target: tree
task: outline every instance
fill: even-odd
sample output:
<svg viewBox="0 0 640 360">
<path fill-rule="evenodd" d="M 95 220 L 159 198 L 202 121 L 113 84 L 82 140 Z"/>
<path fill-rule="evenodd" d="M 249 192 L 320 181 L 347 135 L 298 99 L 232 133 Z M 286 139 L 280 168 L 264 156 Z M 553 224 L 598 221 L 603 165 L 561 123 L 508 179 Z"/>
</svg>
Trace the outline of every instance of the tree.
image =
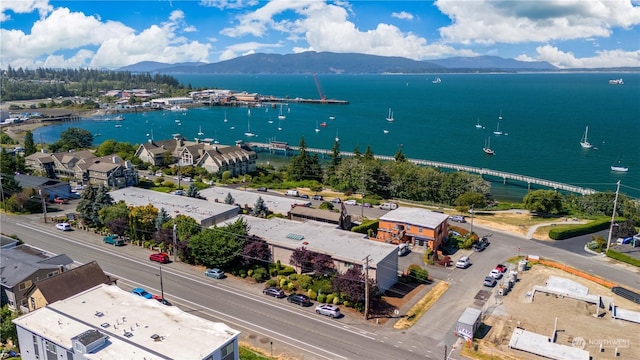
<svg viewBox="0 0 640 360">
<path fill-rule="evenodd" d="M 155 226 L 156 230 L 160 230 L 166 222 L 167 222 L 171 219 L 169 215 L 163 206 L 159 211 L 157 217 L 155 221 Z"/>
<path fill-rule="evenodd" d="M 0 173 L 7 174 L 14 174 L 16 171 L 15 162 L 13 156 L 7 152 L 5 148 L 3 147 L 1 148 L 0 149 Z"/>
<path fill-rule="evenodd" d="M 374 154 L 371 149 L 370 145 L 368 145 L 363 156 L 363 159 L 366 161 L 371 161 L 375 160 Z"/>
<path fill-rule="evenodd" d="M 122 200 L 117 203 L 110 206 L 106 206 L 100 209 L 98 213 L 100 220 L 108 229 L 109 227 L 110 232 L 118 235 L 123 236 L 126 232 L 128 225 L 129 208 L 123 200 Z"/>
<path fill-rule="evenodd" d="M 28 130 L 25 132 L 24 143 L 24 156 L 28 156 L 36 152 L 37 150 L 34 142 L 32 130 Z"/>
<path fill-rule="evenodd" d="M 8 308 L 8 304 L 4 304 L 0 310 L 0 343 L 6 343 L 8 339 L 11 339 L 14 345 L 18 346 L 17 330 L 15 325 L 12 321 L 19 316 L 20 316 L 20 312 L 14 312 Z"/>
<path fill-rule="evenodd" d="M 270 262 L 271 258 L 271 253 L 268 244 L 264 240 L 254 236 L 253 236 L 248 239 L 245 245 L 242 252 L 242 263 L 245 265 L 250 265 L 257 264 L 265 266 Z"/>
<path fill-rule="evenodd" d="M 113 199 L 109 194 L 106 187 L 103 184 L 97 187 L 93 186 L 88 186 L 82 194 L 81 199 L 76 209 L 87 226 L 95 228 L 99 228 L 105 225 L 102 221 L 99 213 L 101 209 L 107 206 L 111 206 L 113 203 Z"/>
<path fill-rule="evenodd" d="M 301 269 L 301 273 L 308 272 L 312 270 L 312 260 L 313 256 L 312 252 L 308 250 L 304 247 L 295 248 L 291 255 L 289 263 L 294 266 Z"/>
<path fill-rule="evenodd" d="M 85 149 L 91 147 L 93 142 L 93 136 L 88 130 L 77 128 L 69 128 L 61 133 L 59 140 L 50 145 L 51 152 L 66 151 L 73 149 Z"/>
<path fill-rule="evenodd" d="M 363 302 L 365 299 L 365 279 L 370 282 L 369 290 L 370 294 L 375 294 L 376 288 L 375 282 L 371 279 L 366 279 L 362 266 L 358 265 L 355 265 L 343 273 L 334 278 L 332 285 L 335 292 L 344 293 L 349 300 L 356 302 Z"/>
<path fill-rule="evenodd" d="M 140 242 L 148 240 L 152 238 L 154 232 L 156 231 L 155 222 L 158 216 L 158 210 L 150 204 L 143 206 L 132 207 L 129 216 L 129 237 L 134 241 Z"/>
<path fill-rule="evenodd" d="M 303 136 L 299 143 L 299 153 L 290 160 L 288 171 L 288 175 L 291 181 L 314 180 L 321 182 L 323 177 L 323 173 L 318 156 L 315 154 L 312 156 L 306 151 L 307 147 Z"/>
<path fill-rule="evenodd" d="M 552 190 L 535 190 L 530 192 L 523 198 L 524 207 L 529 210 L 534 212 L 548 214 L 557 214 L 563 211 L 562 199 L 562 195 L 556 191 Z"/>
<path fill-rule="evenodd" d="M 243 250 L 246 243 L 246 237 L 248 230 L 248 226 L 243 219 L 238 219 L 235 223 L 220 227 L 208 228 L 192 236 L 189 241 L 189 247 L 190 257 L 196 265 L 203 265 L 209 267 L 214 267 L 229 268 L 240 259 Z"/>
<path fill-rule="evenodd" d="M 487 204 L 487 200 L 485 195 L 480 193 L 474 192 L 466 192 L 459 196 L 454 202 L 460 211 L 465 211 L 469 209 L 472 205 L 476 208 L 484 208 Z"/>
<path fill-rule="evenodd" d="M 261 196 L 259 196 L 255 203 L 251 212 L 251 215 L 257 217 L 262 217 L 262 218 L 266 217 L 269 211 L 267 207 L 265 206 L 264 201 Z"/>
<path fill-rule="evenodd" d="M 334 263 L 333 259 L 330 255 L 318 253 L 316 253 L 312 260 L 312 266 L 313 270 L 316 275 L 330 275 L 334 270 Z"/>
<path fill-rule="evenodd" d="M 396 162 L 403 162 L 407 161 L 405 156 L 402 151 L 402 148 L 399 148 L 394 156 Z"/>
<path fill-rule="evenodd" d="M 186 193 L 185 193 L 187 197 L 196 198 L 201 198 L 199 191 L 196 185 L 192 182 L 186 191 Z"/>
<path fill-rule="evenodd" d="M 235 203 L 235 200 L 229 192 L 226 197 L 224 201 L 225 204 L 232 205 Z"/>
</svg>

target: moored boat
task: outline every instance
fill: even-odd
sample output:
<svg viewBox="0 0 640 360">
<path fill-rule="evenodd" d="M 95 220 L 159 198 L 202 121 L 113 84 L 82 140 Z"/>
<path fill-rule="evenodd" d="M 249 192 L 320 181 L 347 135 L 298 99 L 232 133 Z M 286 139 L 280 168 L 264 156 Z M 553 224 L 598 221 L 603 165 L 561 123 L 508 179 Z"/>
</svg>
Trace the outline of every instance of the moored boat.
<svg viewBox="0 0 640 360">
<path fill-rule="evenodd" d="M 609 84 L 612 85 L 620 85 L 624 84 L 623 79 L 621 78 L 619 79 L 615 79 L 609 80 Z"/>
<path fill-rule="evenodd" d="M 593 146 L 588 140 L 588 125 L 585 130 L 585 132 L 580 142 L 581 147 L 585 149 L 589 149 L 593 147 Z"/>
<path fill-rule="evenodd" d="M 490 155 L 494 155 L 496 153 L 490 147 L 490 138 L 486 138 L 488 139 L 485 142 L 485 147 L 484 145 L 483 150 L 486 154 Z"/>
</svg>

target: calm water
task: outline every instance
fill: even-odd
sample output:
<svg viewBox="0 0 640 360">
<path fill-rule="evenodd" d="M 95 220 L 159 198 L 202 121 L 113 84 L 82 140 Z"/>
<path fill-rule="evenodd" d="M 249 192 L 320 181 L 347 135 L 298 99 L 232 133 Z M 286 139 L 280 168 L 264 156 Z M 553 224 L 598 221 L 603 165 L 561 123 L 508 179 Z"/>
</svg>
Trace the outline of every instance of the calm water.
<svg viewBox="0 0 640 360">
<path fill-rule="evenodd" d="M 146 141 L 148 134 L 159 140 L 178 132 L 190 140 L 196 137 L 201 129 L 205 137 L 216 138 L 223 144 L 232 144 L 239 139 L 265 142 L 274 139 L 296 144 L 303 135 L 309 147 L 331 148 L 335 137 L 339 136 L 341 150 L 352 151 L 357 145 L 363 153 L 368 144 L 375 154 L 393 155 L 400 147 L 408 157 L 469 165 L 522 174 L 607 191 L 615 191 L 615 182 L 621 179 L 621 191 L 636 198 L 640 197 L 640 74 L 475 74 L 441 75 L 442 83 L 433 84 L 434 75 L 318 75 L 322 90 L 328 98 L 348 100 L 350 105 L 291 104 L 283 109 L 287 120 L 278 121 L 278 108 L 252 108 L 249 116 L 247 108 L 207 108 L 191 109 L 184 114 L 166 111 L 126 115 L 121 128 L 115 128 L 115 122 L 89 120 L 46 127 L 36 131 L 33 138 L 47 142 L 56 140 L 67 127 L 81 127 L 100 134 L 95 143 L 110 139 L 139 143 Z M 221 88 L 283 97 L 320 98 L 312 75 L 178 75 L 179 80 L 194 87 Z M 497 182 L 492 191 L 500 198 L 521 198 L 526 189 L 516 186 L 503 186 Z M 631 169 L 625 174 L 611 173 L 610 165 L 619 158 Z M 586 126 L 589 126 L 589 140 L 595 147 L 586 151 L 578 145 Z M 496 156 L 485 156 L 482 149 L 488 138 Z M 625 85 L 611 86 L 607 80 L 623 76 Z M 499 127 L 504 135 L 494 135 L 500 114 L 502 118 Z M 394 123 L 386 122 L 390 107 L 393 111 Z M 249 128 L 258 138 L 248 138 L 243 135 Z M 478 121 L 484 128 L 475 128 Z"/>
</svg>

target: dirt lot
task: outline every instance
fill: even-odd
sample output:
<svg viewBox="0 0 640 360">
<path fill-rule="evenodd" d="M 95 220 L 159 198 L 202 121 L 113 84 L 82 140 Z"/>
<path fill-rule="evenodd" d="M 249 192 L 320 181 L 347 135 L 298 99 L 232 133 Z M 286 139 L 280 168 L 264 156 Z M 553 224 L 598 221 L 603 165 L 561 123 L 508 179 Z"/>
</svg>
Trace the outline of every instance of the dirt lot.
<svg viewBox="0 0 640 360">
<path fill-rule="evenodd" d="M 593 359 L 640 359 L 640 339 L 637 334 L 640 330 L 640 324 L 612 318 L 609 309 L 598 309 L 601 315 L 598 319 L 594 315 L 596 310 L 594 305 L 568 298 L 564 298 L 537 292 L 532 303 L 528 294 L 534 285 L 544 285 L 549 276 L 553 275 L 569 279 L 589 288 L 589 293 L 613 298 L 616 305 L 627 310 L 640 311 L 640 305 L 613 294 L 609 289 L 565 272 L 540 265 L 536 265 L 527 271 L 520 274 L 520 278 L 511 292 L 499 299 L 492 297 L 489 301 L 488 315 L 482 321 L 491 328 L 479 342 L 479 350 L 486 354 L 498 355 L 502 353 L 504 359 L 540 359 L 540 357 L 516 350 L 508 349 L 509 340 L 515 327 L 521 327 L 528 331 L 551 336 L 556 318 L 558 322 L 557 343 L 570 346 L 579 346 L 575 344 L 584 338 L 585 349 L 590 353 Z M 618 346 L 619 357 L 615 357 L 613 353 L 616 346 Z M 600 343 L 604 344 L 604 352 L 599 352 Z"/>
</svg>

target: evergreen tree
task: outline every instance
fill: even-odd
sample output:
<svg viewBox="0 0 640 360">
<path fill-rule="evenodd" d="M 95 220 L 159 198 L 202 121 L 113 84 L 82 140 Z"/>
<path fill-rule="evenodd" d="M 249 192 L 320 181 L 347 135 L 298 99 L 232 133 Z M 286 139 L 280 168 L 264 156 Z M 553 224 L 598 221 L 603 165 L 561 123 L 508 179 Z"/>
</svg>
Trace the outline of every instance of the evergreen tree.
<svg viewBox="0 0 640 360">
<path fill-rule="evenodd" d="M 375 158 L 370 146 L 369 144 L 367 147 L 364 155 L 363 158 L 366 161 L 370 161 L 375 160 Z"/>
<path fill-rule="evenodd" d="M 199 191 L 196 185 L 192 182 L 186 192 L 186 196 L 188 197 L 195 198 L 199 198 L 201 197 L 199 193 Z"/>
<path fill-rule="evenodd" d="M 14 174 L 16 170 L 15 162 L 13 156 L 7 152 L 5 148 L 3 146 L 0 150 L 0 173 L 7 174 Z"/>
<path fill-rule="evenodd" d="M 353 151 L 354 155 L 354 158 L 358 159 L 362 156 L 359 149 L 359 145 L 356 145 Z"/>
<path fill-rule="evenodd" d="M 169 215 L 163 206 L 159 211 L 155 223 L 156 230 L 160 230 L 166 222 L 167 222 L 171 219 Z"/>
<path fill-rule="evenodd" d="M 230 193 L 228 193 L 224 201 L 225 204 L 232 205 L 235 203 L 235 200 Z"/>
<path fill-rule="evenodd" d="M 394 156 L 396 162 L 406 162 L 406 158 L 404 154 L 403 153 L 401 148 L 399 148 Z"/>
<path fill-rule="evenodd" d="M 33 136 L 33 132 L 32 134 L 31 130 L 27 130 L 25 134 L 24 143 L 24 156 L 28 156 L 36 152 L 37 150 L 34 141 Z"/>
<path fill-rule="evenodd" d="M 252 216 L 259 217 L 263 217 L 264 219 L 268 213 L 268 208 L 264 205 L 264 201 L 261 196 L 259 196 L 255 203 L 251 213 Z"/>
</svg>

